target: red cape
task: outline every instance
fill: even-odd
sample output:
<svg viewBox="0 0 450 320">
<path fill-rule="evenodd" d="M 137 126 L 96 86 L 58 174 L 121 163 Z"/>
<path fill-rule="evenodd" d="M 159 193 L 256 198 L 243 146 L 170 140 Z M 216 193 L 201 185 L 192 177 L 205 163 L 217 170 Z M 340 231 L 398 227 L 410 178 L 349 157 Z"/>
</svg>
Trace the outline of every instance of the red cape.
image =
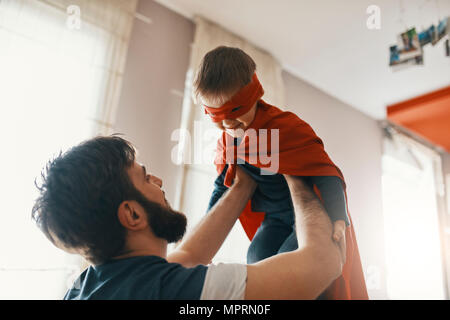
<svg viewBox="0 0 450 320">
<path fill-rule="evenodd" d="M 284 112 L 274 106 L 267 104 L 262 100 L 258 100 L 258 108 L 254 120 L 248 129 L 255 129 L 257 133 L 259 129 L 268 129 L 267 143 L 268 147 L 265 151 L 259 148 L 259 152 L 267 152 L 270 158 L 271 153 L 270 146 L 270 129 L 279 129 L 279 164 L 277 173 L 298 176 L 336 176 L 341 179 L 346 191 L 346 185 L 341 171 L 331 160 L 325 151 L 322 141 L 308 124 L 292 112 Z M 326 299 L 355 299 L 359 300 L 368 299 L 367 291 L 358 248 L 351 218 L 348 213 L 350 224 L 346 229 L 346 262 L 341 276 L 335 280 L 325 292 Z M 218 142 L 215 164 L 218 174 L 222 172 L 226 164 L 226 155 L 230 150 L 236 154 L 238 158 L 246 161 L 254 166 L 268 170 L 271 165 L 262 163 L 258 160 L 255 164 L 254 151 L 250 149 L 243 141 L 239 149 L 232 144 L 233 138 L 224 132 Z M 251 199 L 239 218 L 241 223 L 247 235 L 251 240 L 264 219 L 265 212 L 251 212 Z M 225 177 L 225 184 L 230 186 L 235 174 L 235 164 L 230 164 Z M 318 196 L 322 200 L 318 189 L 314 185 L 314 191 Z M 248 138 L 247 133 L 243 140 L 244 142 Z"/>
</svg>

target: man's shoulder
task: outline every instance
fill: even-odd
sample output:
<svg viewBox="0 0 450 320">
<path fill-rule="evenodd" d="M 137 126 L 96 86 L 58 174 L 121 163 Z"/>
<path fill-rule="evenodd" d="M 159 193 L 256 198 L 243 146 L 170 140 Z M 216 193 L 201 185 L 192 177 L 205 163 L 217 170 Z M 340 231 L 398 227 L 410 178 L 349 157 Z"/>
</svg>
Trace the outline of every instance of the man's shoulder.
<svg viewBox="0 0 450 320">
<path fill-rule="evenodd" d="M 152 256 L 121 259 L 98 266 L 91 266 L 84 272 L 80 276 L 75 282 L 72 288 L 66 294 L 65 299 L 199 299 L 203 284 L 206 275 L 207 267 L 199 265 L 193 268 L 187 268 L 179 264 L 167 262 L 164 258 Z"/>
</svg>

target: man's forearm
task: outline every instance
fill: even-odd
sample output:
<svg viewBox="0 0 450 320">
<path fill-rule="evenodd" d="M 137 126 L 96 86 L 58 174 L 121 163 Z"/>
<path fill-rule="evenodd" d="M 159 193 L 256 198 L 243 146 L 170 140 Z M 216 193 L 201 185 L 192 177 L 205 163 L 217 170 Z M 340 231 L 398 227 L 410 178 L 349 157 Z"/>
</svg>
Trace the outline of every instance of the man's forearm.
<svg viewBox="0 0 450 320">
<path fill-rule="evenodd" d="M 342 256 L 337 245 L 332 239 L 332 224 L 317 196 L 313 192 L 309 186 L 299 177 L 285 176 L 287 182 L 289 186 L 294 207 L 296 223 L 296 231 L 299 248 L 299 254 L 305 254 L 310 257 L 309 263 L 314 266 L 315 272 L 321 275 L 317 279 L 318 283 L 322 282 L 327 284 L 338 276 L 342 271 Z"/>
<path fill-rule="evenodd" d="M 287 182 L 290 190 L 295 212 L 296 228 L 299 245 L 313 245 L 318 244 L 322 246 L 332 244 L 331 233 L 332 235 L 332 225 L 330 220 L 328 217 L 324 208 L 317 197 L 310 188 L 301 178 L 289 176 L 285 176 Z"/>
<path fill-rule="evenodd" d="M 231 230 L 234 224 L 245 207 L 254 190 L 251 185 L 244 183 L 238 183 L 230 188 L 212 208 L 209 212 L 192 231 L 188 234 L 186 238 L 176 250 L 182 250 L 188 253 L 196 263 L 192 264 L 208 264 L 215 255 Z"/>
</svg>

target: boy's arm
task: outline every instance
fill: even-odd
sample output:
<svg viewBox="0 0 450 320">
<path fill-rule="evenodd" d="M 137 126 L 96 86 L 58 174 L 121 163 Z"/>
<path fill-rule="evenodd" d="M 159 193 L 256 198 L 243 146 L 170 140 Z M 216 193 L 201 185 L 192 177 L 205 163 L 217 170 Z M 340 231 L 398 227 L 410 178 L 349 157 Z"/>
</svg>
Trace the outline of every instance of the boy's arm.
<svg viewBox="0 0 450 320">
<path fill-rule="evenodd" d="M 307 178 L 311 184 L 316 185 L 319 190 L 326 210 L 330 218 L 333 223 L 339 220 L 343 220 L 347 226 L 350 224 L 347 213 L 347 210 L 345 194 L 341 180 L 335 176 L 311 176 Z"/>
<path fill-rule="evenodd" d="M 333 239 L 338 243 L 341 248 L 346 248 L 345 230 L 350 224 L 347 212 L 347 205 L 345 193 L 341 179 L 335 176 L 311 176 L 307 178 L 309 184 L 316 185 L 320 192 L 325 209 L 333 224 Z M 345 262 L 345 255 L 344 260 Z"/>
<path fill-rule="evenodd" d="M 237 167 L 237 173 L 232 186 L 225 193 L 212 208 L 209 212 L 190 233 L 189 233 L 176 250 L 167 257 L 167 261 L 179 263 L 187 267 L 192 267 L 201 264 L 209 264 L 219 249 L 251 197 L 256 187 L 256 183 L 241 169 Z"/>
<path fill-rule="evenodd" d="M 331 222 L 319 200 L 302 179 L 298 177 L 285 176 L 288 183 L 295 212 L 296 230 L 299 246 L 297 250 L 277 255 L 247 266 L 247 281 L 245 299 L 314 299 L 329 286 L 332 281 L 339 276 L 342 271 L 342 254 L 338 247 L 331 238 L 332 230 Z"/>
<path fill-rule="evenodd" d="M 208 205 L 207 212 L 209 212 L 211 208 L 212 208 L 228 189 L 229 188 L 224 185 L 224 179 L 228 166 L 229 165 L 226 165 L 222 172 L 216 179 L 214 182 L 214 189 L 210 198 L 209 204 Z"/>
</svg>

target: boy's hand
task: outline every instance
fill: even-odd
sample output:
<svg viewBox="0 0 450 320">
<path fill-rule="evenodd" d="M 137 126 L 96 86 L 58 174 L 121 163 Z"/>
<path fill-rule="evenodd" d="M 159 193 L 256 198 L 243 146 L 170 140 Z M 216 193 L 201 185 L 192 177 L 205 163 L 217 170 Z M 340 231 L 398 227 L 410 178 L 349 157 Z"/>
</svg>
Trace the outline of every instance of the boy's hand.
<svg viewBox="0 0 450 320">
<path fill-rule="evenodd" d="M 340 250 L 342 259 L 342 263 L 345 264 L 346 258 L 346 246 L 345 231 L 346 225 L 344 220 L 338 220 L 334 222 L 333 229 L 333 240 L 335 241 L 338 246 Z"/>
</svg>

